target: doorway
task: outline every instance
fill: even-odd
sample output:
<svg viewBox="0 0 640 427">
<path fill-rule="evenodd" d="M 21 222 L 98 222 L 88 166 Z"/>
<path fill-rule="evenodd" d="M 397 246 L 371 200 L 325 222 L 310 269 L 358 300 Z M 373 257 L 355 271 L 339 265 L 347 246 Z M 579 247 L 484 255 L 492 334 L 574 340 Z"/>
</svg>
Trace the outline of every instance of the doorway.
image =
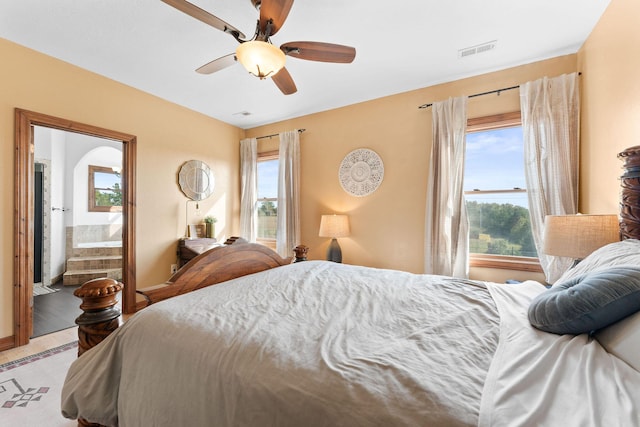
<svg viewBox="0 0 640 427">
<path fill-rule="evenodd" d="M 80 314 L 78 300 L 73 293 L 79 286 L 91 279 L 105 277 L 122 281 L 122 224 L 121 181 L 119 172 L 122 168 L 122 142 L 61 130 L 34 126 L 34 251 L 33 324 L 33 338 L 75 326 L 75 318 Z M 100 209 L 92 209 L 91 201 L 97 197 L 103 203 L 113 199 L 114 206 Z M 107 170 L 107 175 L 91 173 L 96 168 Z M 92 192 L 95 175 L 99 189 Z M 113 178 L 107 182 L 103 179 L 103 175 Z"/>
<path fill-rule="evenodd" d="M 14 342 L 16 346 L 27 344 L 33 332 L 33 291 L 34 269 L 34 187 L 35 173 L 34 150 L 34 126 L 38 126 L 102 138 L 122 143 L 122 168 L 120 172 L 122 179 L 122 279 L 124 286 L 122 297 L 122 308 L 125 313 L 135 313 L 135 179 L 136 137 L 128 134 L 16 108 L 15 135 L 16 146 L 15 217 L 14 232 L 15 236 L 14 287 L 14 309 L 15 329 Z"/>
</svg>

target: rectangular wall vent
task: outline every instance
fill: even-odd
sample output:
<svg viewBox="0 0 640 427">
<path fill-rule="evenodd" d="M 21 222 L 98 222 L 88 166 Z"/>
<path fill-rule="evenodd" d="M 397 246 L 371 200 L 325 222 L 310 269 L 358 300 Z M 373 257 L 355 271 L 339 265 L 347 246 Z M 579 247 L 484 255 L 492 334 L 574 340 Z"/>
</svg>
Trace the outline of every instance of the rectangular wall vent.
<svg viewBox="0 0 640 427">
<path fill-rule="evenodd" d="M 458 52 L 458 57 L 463 58 L 470 56 L 482 53 L 487 52 L 494 49 L 497 44 L 497 40 L 492 41 L 488 42 L 478 45 L 461 49 Z"/>
</svg>

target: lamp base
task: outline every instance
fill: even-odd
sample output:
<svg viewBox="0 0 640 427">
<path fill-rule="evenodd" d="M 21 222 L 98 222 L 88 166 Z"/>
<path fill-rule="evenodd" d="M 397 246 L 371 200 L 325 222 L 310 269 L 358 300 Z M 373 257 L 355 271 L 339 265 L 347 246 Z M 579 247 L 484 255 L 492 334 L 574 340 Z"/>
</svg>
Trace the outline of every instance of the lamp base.
<svg viewBox="0 0 640 427">
<path fill-rule="evenodd" d="M 342 263 L 342 254 L 341 249 L 338 243 L 336 238 L 332 238 L 332 239 L 327 250 L 327 260 L 330 261 L 338 263 Z"/>
</svg>

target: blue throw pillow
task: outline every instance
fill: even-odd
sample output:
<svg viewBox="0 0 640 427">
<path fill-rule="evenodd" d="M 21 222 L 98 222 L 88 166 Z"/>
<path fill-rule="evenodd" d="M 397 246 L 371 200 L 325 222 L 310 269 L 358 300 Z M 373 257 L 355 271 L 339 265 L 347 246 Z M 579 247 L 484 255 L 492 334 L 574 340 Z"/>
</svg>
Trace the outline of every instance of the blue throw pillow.
<svg viewBox="0 0 640 427">
<path fill-rule="evenodd" d="M 544 331 L 560 334 L 573 334 L 590 333 L 616 322 L 640 310 L 640 267 L 632 266 L 617 266 L 612 268 L 602 269 L 574 277 L 565 282 L 556 284 L 551 288 L 534 298 L 528 310 L 529 321 L 534 327 Z"/>
</svg>

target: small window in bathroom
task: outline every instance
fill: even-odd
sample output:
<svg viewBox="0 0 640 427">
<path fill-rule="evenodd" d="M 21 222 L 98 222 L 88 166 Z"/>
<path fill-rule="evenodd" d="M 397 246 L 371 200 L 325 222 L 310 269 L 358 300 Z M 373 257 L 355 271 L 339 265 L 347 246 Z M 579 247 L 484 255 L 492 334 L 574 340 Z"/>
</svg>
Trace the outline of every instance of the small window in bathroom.
<svg viewBox="0 0 640 427">
<path fill-rule="evenodd" d="M 119 168 L 114 168 L 101 166 L 89 165 L 88 188 L 88 194 L 89 204 L 88 208 L 89 212 L 122 212 L 122 190 L 121 177 Z"/>
</svg>

